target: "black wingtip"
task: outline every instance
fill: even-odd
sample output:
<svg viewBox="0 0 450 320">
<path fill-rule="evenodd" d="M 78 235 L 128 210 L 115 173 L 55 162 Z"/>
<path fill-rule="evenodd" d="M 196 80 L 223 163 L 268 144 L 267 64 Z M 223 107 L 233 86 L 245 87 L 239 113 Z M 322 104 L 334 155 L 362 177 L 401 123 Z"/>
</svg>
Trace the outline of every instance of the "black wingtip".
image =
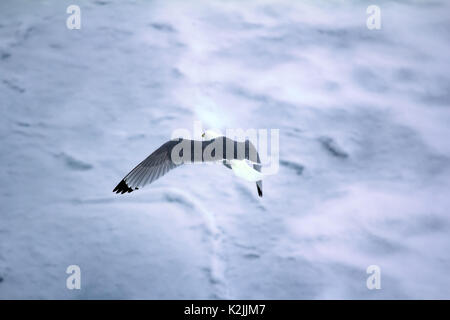
<svg viewBox="0 0 450 320">
<path fill-rule="evenodd" d="M 126 184 L 125 180 L 123 180 L 114 188 L 113 192 L 118 193 L 116 194 L 122 193 L 120 194 L 129 193 L 133 191 L 138 189 L 139 188 L 132 189 Z"/>
<path fill-rule="evenodd" d="M 257 185 L 257 189 L 259 197 L 262 197 L 263 195 L 262 190 L 259 185 Z"/>
</svg>

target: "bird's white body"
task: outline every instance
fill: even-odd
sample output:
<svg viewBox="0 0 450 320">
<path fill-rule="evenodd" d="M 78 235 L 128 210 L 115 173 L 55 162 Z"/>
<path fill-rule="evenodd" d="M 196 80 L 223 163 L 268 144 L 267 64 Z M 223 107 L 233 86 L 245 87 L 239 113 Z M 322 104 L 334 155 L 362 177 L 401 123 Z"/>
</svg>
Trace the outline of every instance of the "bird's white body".
<svg viewBox="0 0 450 320">
<path fill-rule="evenodd" d="M 255 182 L 263 179 L 263 174 L 259 172 L 254 169 L 250 166 L 249 166 L 245 160 L 230 160 L 229 163 L 235 175 L 243 179 L 248 181 Z"/>
<path fill-rule="evenodd" d="M 255 182 L 263 179 L 263 174 L 259 172 L 254 169 L 244 160 L 229 160 L 225 162 L 231 167 L 233 172 L 236 176 L 248 181 Z M 207 140 L 211 140 L 223 136 L 211 130 L 206 130 L 204 134 L 203 133 L 203 138 Z"/>
</svg>

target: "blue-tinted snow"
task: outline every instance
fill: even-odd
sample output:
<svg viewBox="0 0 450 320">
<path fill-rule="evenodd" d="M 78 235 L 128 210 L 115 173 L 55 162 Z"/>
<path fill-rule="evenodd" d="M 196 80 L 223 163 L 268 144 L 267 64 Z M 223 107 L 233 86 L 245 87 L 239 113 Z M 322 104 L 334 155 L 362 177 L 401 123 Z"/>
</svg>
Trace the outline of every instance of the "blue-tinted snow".
<svg viewBox="0 0 450 320">
<path fill-rule="evenodd" d="M 289 299 L 354 298 L 450 298 L 450 185 L 450 59 L 450 5 L 445 1 L 381 1 L 382 30 L 371 31 L 366 28 L 366 8 L 374 1 L 226 1 L 77 1 L 82 11 L 82 30 L 66 29 L 66 8 L 74 1 L 22 1 L 0 1 L 0 138 L 1 142 L 0 277 L 0 298 L 125 298 L 285 298 Z M 150 186 L 129 195 L 116 195 L 111 192 L 122 176 L 180 128 L 191 129 L 194 121 L 202 121 L 204 128 L 280 128 L 280 171 L 264 181 L 264 198 L 258 198 L 254 184 L 236 179 L 225 167 L 197 166 L 178 168 Z M 83 289 L 71 291 L 65 288 L 67 266 L 74 264 L 81 266 Z M 373 264 L 381 266 L 381 290 L 366 289 L 366 267 Z"/>
</svg>

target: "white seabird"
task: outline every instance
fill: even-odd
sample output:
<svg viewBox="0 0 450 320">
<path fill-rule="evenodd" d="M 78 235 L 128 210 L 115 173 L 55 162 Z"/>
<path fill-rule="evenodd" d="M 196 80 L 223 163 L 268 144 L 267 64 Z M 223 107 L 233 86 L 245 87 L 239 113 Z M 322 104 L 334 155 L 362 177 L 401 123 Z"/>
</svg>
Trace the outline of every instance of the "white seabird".
<svg viewBox="0 0 450 320">
<path fill-rule="evenodd" d="M 113 192 L 124 194 L 131 192 L 153 182 L 171 170 L 183 164 L 190 163 L 216 162 L 220 161 L 228 168 L 232 169 L 235 175 L 248 181 L 256 182 L 258 194 L 262 198 L 262 183 L 263 175 L 261 172 L 261 164 L 259 155 L 254 146 L 248 139 L 244 142 L 239 142 L 220 135 L 211 130 L 207 130 L 202 135 L 203 141 L 178 138 L 168 141 L 156 150 L 126 175 L 114 189 Z M 247 162 L 248 160 L 252 165 L 251 167 Z"/>
</svg>

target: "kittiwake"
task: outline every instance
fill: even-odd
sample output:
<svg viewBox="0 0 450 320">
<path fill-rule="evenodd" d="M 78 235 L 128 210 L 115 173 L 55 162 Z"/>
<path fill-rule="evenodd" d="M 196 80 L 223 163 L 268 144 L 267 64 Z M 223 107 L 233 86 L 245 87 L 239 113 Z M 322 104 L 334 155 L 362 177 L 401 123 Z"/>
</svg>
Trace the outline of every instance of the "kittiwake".
<svg viewBox="0 0 450 320">
<path fill-rule="evenodd" d="M 204 141 L 179 138 L 170 140 L 166 142 L 140 163 L 124 177 L 114 189 L 113 192 L 124 194 L 129 193 L 151 183 L 164 175 L 169 171 L 183 164 L 192 163 L 216 162 L 220 161 L 228 168 L 232 169 L 235 175 L 248 181 L 256 182 L 258 195 L 262 198 L 262 182 L 261 163 L 259 155 L 253 144 L 248 139 L 244 142 L 239 142 L 220 135 L 211 130 L 207 130 L 202 135 Z M 246 162 L 248 161 L 253 165 L 251 166 Z"/>
</svg>

